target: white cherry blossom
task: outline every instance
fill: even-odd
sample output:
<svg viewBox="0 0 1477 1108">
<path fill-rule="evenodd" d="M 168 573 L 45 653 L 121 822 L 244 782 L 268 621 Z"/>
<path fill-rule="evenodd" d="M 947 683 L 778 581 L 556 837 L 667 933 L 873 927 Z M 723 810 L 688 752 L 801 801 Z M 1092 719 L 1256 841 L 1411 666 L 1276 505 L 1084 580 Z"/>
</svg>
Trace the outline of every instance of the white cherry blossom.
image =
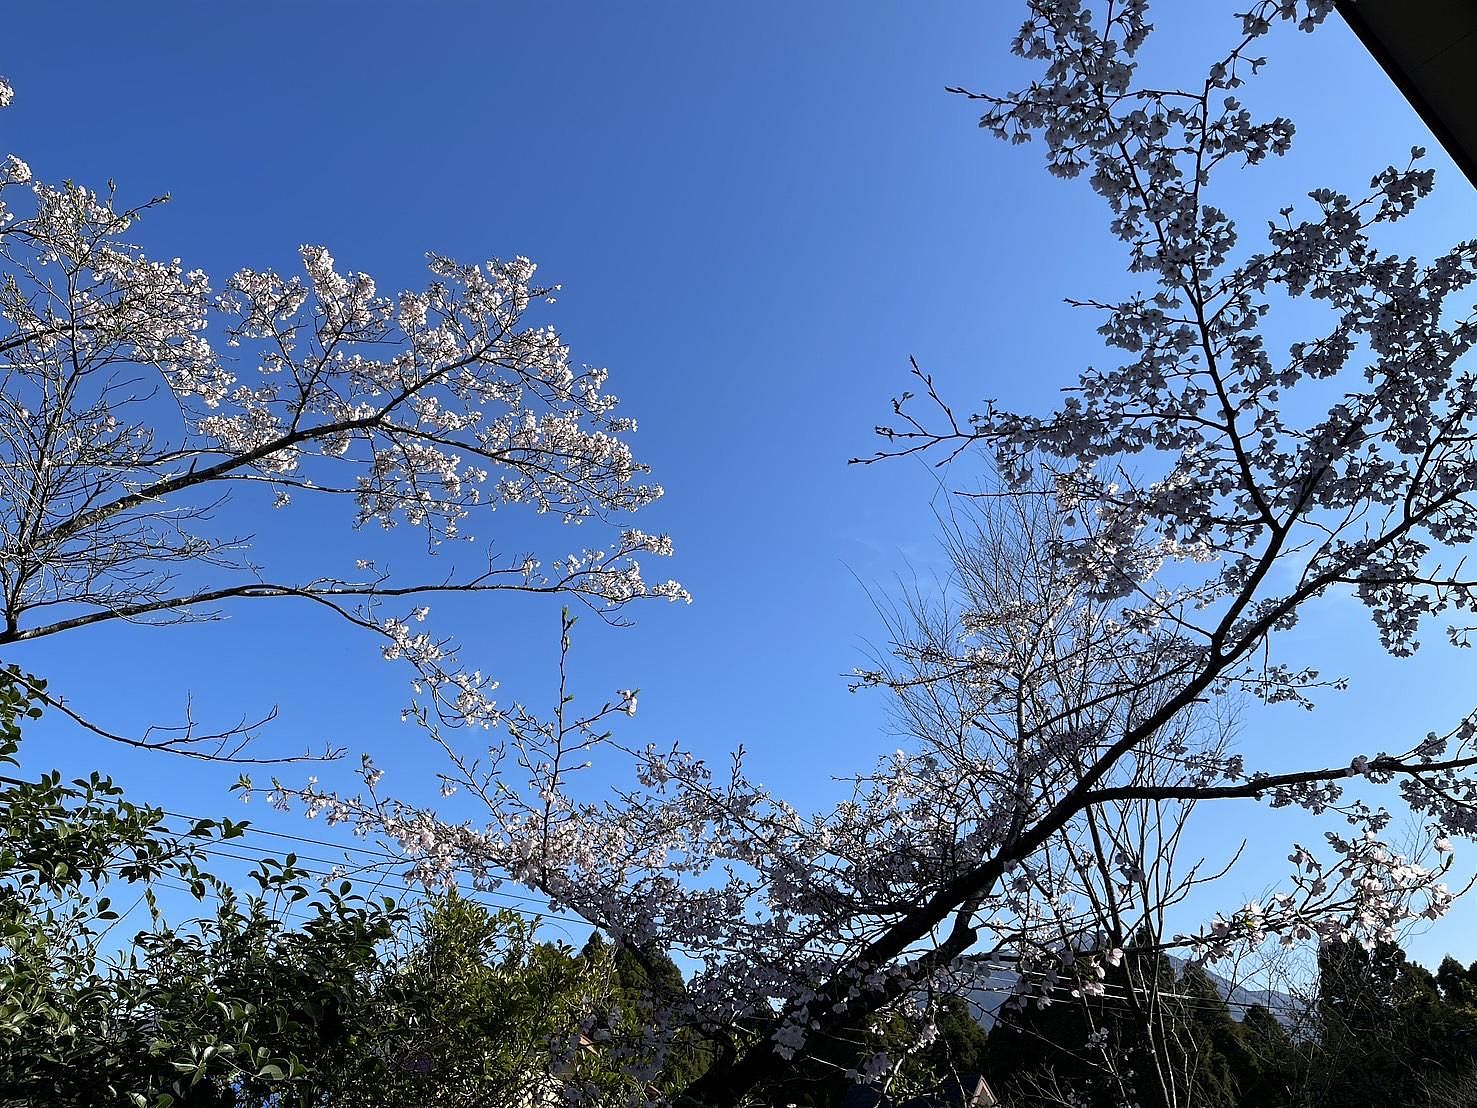
<svg viewBox="0 0 1477 1108">
<path fill-rule="evenodd" d="M 263 598 L 305 601 L 314 612 L 332 612 L 382 641 L 384 657 L 410 664 L 426 705 L 443 725 L 495 726 L 503 719 L 491 677 L 462 665 L 455 643 L 420 626 L 426 597 L 514 591 L 569 594 L 612 619 L 628 603 L 649 598 L 690 599 L 677 582 L 643 577 L 642 561 L 671 555 L 671 540 L 631 528 L 627 518 L 662 496 L 628 442 L 635 426 L 606 389 L 606 370 L 577 364 L 546 316 L 551 295 L 526 257 L 467 264 L 430 254 L 426 286 L 386 296 L 368 274 L 351 270 L 320 244 L 300 248 L 300 273 L 244 268 L 219 284 L 181 260 L 155 260 L 127 236 L 162 200 L 127 208 L 113 192 L 34 180 L 27 164 L 12 153 L 0 161 L 0 361 L 5 380 L 0 406 L 0 644 L 11 646 L 114 621 L 156 625 L 217 618 L 231 604 Z M 275 577 L 251 558 L 228 509 L 255 491 L 278 510 L 314 512 L 335 498 L 352 503 L 356 526 L 415 527 L 444 562 L 422 578 L 357 557 L 349 574 L 325 564 L 311 577 Z M 584 544 L 565 558 L 495 557 L 491 514 L 511 506 L 583 525 Z M 52 705 L 109 738 L 206 756 L 239 749 L 190 725 L 163 738 L 116 734 L 57 696 Z M 0 80 L 0 108 L 11 102 L 11 87 Z"/>
</svg>

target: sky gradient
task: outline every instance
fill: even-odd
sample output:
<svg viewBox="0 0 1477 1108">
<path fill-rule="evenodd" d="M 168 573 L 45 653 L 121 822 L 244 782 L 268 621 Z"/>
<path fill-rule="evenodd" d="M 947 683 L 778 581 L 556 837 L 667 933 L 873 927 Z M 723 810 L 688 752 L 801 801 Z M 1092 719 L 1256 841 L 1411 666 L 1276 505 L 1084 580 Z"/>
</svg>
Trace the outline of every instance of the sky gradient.
<svg viewBox="0 0 1477 1108">
<path fill-rule="evenodd" d="M 641 607 L 636 628 L 609 631 L 587 618 L 577 636 L 576 677 L 589 696 L 640 686 L 642 710 L 628 737 L 721 755 L 742 742 L 757 776 L 803 807 L 835 795 L 830 776 L 860 769 L 895 744 L 880 697 L 848 694 L 844 676 L 883 636 L 871 599 L 941 571 L 933 518 L 941 479 L 922 463 L 857 466 L 915 357 L 965 411 L 987 397 L 1039 412 L 1100 352 L 1090 319 L 1063 306 L 1066 295 L 1110 295 L 1123 286 L 1121 254 L 1087 185 L 1048 179 L 1036 148 L 1000 146 L 975 128 L 976 110 L 944 86 L 1012 87 L 1030 72 L 1007 52 L 1019 11 L 1010 3 L 848 3 L 451 5 L 326 2 L 204 6 L 175 0 L 131 7 L 82 2 L 67 9 L 90 33 L 59 36 L 44 4 L 11 11 L 0 65 L 18 94 L 0 120 L 0 153 L 15 151 L 44 179 L 116 180 L 125 198 L 174 195 L 134 236 L 152 252 L 224 277 L 240 266 L 294 268 L 299 243 L 324 243 L 344 269 L 369 271 L 385 291 L 421 284 L 427 249 L 470 260 L 528 254 L 563 291 L 551 314 L 579 361 L 609 366 L 611 388 L 641 425 L 633 443 L 668 495 L 638 522 L 675 538 L 672 572 L 696 597 L 691 607 Z M 165 632 L 122 627 L 60 638 L 12 658 L 121 728 L 178 716 L 189 690 L 201 715 L 225 720 L 279 706 L 266 746 L 276 751 L 329 741 L 373 752 L 409 796 L 432 795 L 427 747 L 397 721 L 409 677 L 378 660 L 378 647 L 300 609 L 276 604 L 232 611 L 230 621 Z M 1465 235 L 1477 215 L 1473 193 L 1349 32 L 1334 20 L 1315 36 L 1274 35 L 1269 70 L 1246 97 L 1298 121 L 1294 156 L 1246 179 L 1229 201 L 1250 229 L 1315 186 L 1355 189 L 1414 144 L 1431 145 L 1439 192 L 1405 228 L 1404 248 L 1427 254 Z M 1307 716 L 1287 708 L 1250 714 L 1243 725 L 1253 760 L 1366 731 L 1371 752 L 1446 725 L 1469 706 L 1470 662 L 1434 649 L 1406 663 L 1383 659 L 1367 619 L 1352 603 L 1331 601 L 1297 633 L 1318 668 L 1354 677 L 1354 688 Z M 433 609 L 433 619 L 519 700 L 548 703 L 559 605 L 517 600 Z M 145 798 L 202 815 L 234 810 L 223 792 L 236 773 L 119 751 L 47 723 L 29 764 L 109 769 Z M 352 535 L 324 520 L 252 510 L 244 522 L 269 565 L 350 564 L 391 539 Z M 1220 4 L 1161 3 L 1155 68 L 1188 76 L 1236 26 Z M 1230 908 L 1260 894 L 1289 844 L 1270 816 L 1264 843 L 1217 901 Z M 1409 945 L 1416 958 L 1477 957 L 1473 909 L 1466 907 Z M 1210 839 L 1241 833 L 1254 810 L 1244 805 L 1208 821 Z M 511 514 L 482 536 L 514 550 L 532 534 Z"/>
</svg>

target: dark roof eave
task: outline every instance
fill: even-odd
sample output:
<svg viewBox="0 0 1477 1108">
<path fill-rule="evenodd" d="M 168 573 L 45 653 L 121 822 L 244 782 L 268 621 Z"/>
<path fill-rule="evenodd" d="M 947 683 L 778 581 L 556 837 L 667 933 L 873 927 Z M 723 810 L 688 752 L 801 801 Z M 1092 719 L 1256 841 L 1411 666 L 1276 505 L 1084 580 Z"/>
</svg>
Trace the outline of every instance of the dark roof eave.
<svg viewBox="0 0 1477 1108">
<path fill-rule="evenodd" d="M 1334 0 L 1337 10 L 1375 60 L 1379 63 L 1394 84 L 1415 110 L 1432 134 L 1472 184 L 1477 188 L 1477 152 L 1455 134 L 1447 122 L 1441 106 L 1431 102 L 1412 80 L 1402 63 L 1388 49 L 1385 41 L 1366 21 L 1354 0 Z"/>
</svg>

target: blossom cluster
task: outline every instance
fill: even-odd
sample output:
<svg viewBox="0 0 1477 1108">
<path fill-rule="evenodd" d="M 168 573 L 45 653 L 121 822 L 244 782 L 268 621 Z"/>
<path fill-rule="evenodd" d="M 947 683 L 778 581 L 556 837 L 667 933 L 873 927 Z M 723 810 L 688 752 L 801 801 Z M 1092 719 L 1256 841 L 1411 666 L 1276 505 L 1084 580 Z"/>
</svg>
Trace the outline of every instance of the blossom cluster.
<svg viewBox="0 0 1477 1108">
<path fill-rule="evenodd" d="M 983 129 L 1014 144 L 1040 138 L 1053 176 L 1085 177 L 1127 253 L 1133 288 L 1112 299 L 1075 302 L 1096 315 L 1108 360 L 1084 370 L 1055 412 L 955 414 L 919 370 L 937 430 L 902 397 L 884 454 L 979 452 L 992 476 L 978 516 L 951 521 L 947 595 L 915 595 L 887 650 L 856 679 L 889 695 L 906 745 L 846 780 L 846 795 L 830 809 L 805 813 L 750 778 L 742 752 L 720 766 L 675 747 L 623 742 L 614 732 L 638 701 L 628 689 L 584 713 L 562 682 L 551 713 L 491 701 L 489 687 L 459 680 L 453 647 L 399 612 L 370 620 L 390 656 L 412 660 L 435 705 L 410 712 L 447 755 L 443 796 L 474 797 L 485 809 L 448 815 L 389 797 L 371 767 L 358 793 L 291 789 L 312 810 L 397 842 L 422 882 L 521 883 L 622 941 L 681 949 L 699 967 L 672 1020 L 731 1032 L 747 1045 L 704 1079 L 715 1103 L 734 1103 L 759 1079 L 865 1017 L 910 1003 L 981 949 L 1010 960 L 1022 997 L 1096 996 L 1139 932 L 1213 960 L 1274 940 L 1385 939 L 1404 923 L 1445 912 L 1451 839 L 1477 834 L 1477 716 L 1413 742 L 1404 753 L 1365 752 L 1362 736 L 1326 760 L 1286 743 L 1294 768 L 1251 768 L 1234 726 L 1238 704 L 1311 706 L 1344 683 L 1291 654 L 1288 634 L 1321 599 L 1339 593 L 1363 603 L 1387 652 L 1410 654 L 1433 617 L 1477 614 L 1477 588 L 1448 553 L 1477 539 L 1477 383 L 1463 361 L 1477 341 L 1477 319 L 1462 301 L 1477 280 L 1477 245 L 1466 242 L 1429 261 L 1384 252 L 1385 233 L 1434 188 L 1418 149 L 1404 165 L 1377 168 L 1358 192 L 1318 189 L 1249 237 L 1217 193 L 1228 174 L 1289 153 L 1296 130 L 1285 117 L 1260 118 L 1236 94 L 1264 62 L 1251 51 L 1281 24 L 1313 31 L 1334 8 L 1330 0 L 1258 0 L 1243 14 L 1229 50 L 1182 89 L 1141 81 L 1137 61 L 1151 34 L 1147 0 L 1030 0 L 1015 52 L 1041 65 L 1038 79 L 1015 94 L 980 94 Z M 539 295 L 525 259 L 468 267 L 434 257 L 430 288 L 391 300 L 317 248 L 303 251 L 307 279 L 238 274 L 221 303 L 232 340 L 256 351 L 261 369 L 248 390 L 221 393 L 222 422 L 196 424 L 202 466 L 223 454 L 276 479 L 352 466 L 360 522 L 411 523 L 445 543 L 478 506 L 519 502 L 575 520 L 645 506 L 660 490 L 642 484 L 599 370 L 574 370 L 554 333 L 521 322 Z M 1217 805 L 1296 806 L 1334 825 L 1317 849 L 1296 847 L 1282 888 L 1174 936 L 1163 922 L 1217 867 L 1177 861 L 1183 827 Z M 667 539 L 628 529 L 609 551 L 591 545 L 521 569 L 525 587 L 575 591 L 608 606 L 651 595 L 686 599 L 677 584 L 646 585 L 633 559 L 667 554 Z M 1431 866 L 1386 841 L 1392 815 L 1372 798 L 1394 781 L 1442 856 Z M 454 741 L 446 724 L 471 718 L 508 735 L 475 755 Z M 1307 324 L 1303 341 L 1279 343 L 1286 315 Z M 613 793 L 587 785 L 596 758 Z M 877 1057 L 861 1073 L 878 1079 L 889 1063 Z"/>
<path fill-rule="evenodd" d="M 294 272 L 244 267 L 219 285 L 180 259 L 156 260 L 128 236 L 164 199 L 127 208 L 113 191 L 39 180 L 18 156 L 0 158 L 0 371 L 0 569 L 6 578 L 4 641 L 19 642 L 115 620 L 157 624 L 217 618 L 223 605 L 244 597 L 306 598 L 382 641 L 385 658 L 410 666 L 417 700 L 443 724 L 492 728 L 504 720 L 492 677 L 462 663 L 455 642 L 422 626 L 430 597 L 513 591 L 570 594 L 610 616 L 635 600 L 690 600 L 680 583 L 642 574 L 653 559 L 672 555 L 670 538 L 633 528 L 626 519 L 663 495 L 630 445 L 636 422 L 619 412 L 604 369 L 577 364 L 545 314 L 554 294 L 524 257 L 467 264 L 428 254 L 428 284 L 387 296 L 369 274 L 348 270 L 322 244 L 303 245 Z M 414 577 L 360 560 L 351 575 L 323 565 L 311 579 L 274 580 L 227 517 L 234 500 L 321 511 L 337 499 L 352 510 L 323 513 L 360 527 L 417 528 L 430 555 L 483 542 L 487 551 Z M 496 556 L 493 512 L 515 507 L 602 532 L 565 557 Z M 0 80 L 0 109 L 14 93 Z"/>
</svg>

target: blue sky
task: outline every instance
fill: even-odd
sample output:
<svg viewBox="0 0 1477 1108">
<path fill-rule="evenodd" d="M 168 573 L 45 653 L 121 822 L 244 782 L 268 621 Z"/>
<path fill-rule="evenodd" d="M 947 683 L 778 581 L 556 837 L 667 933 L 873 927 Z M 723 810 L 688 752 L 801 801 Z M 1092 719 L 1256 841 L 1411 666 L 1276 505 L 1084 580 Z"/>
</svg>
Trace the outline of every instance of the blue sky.
<svg viewBox="0 0 1477 1108">
<path fill-rule="evenodd" d="M 670 569 L 697 597 L 691 607 L 641 609 L 638 627 L 614 633 L 585 620 L 577 647 L 577 676 L 589 695 L 639 685 L 643 706 L 632 737 L 719 754 L 743 742 L 757 776 L 800 803 L 829 796 L 828 775 L 860 768 L 893 744 L 879 699 L 848 694 L 843 676 L 882 634 L 865 592 L 938 570 L 932 515 L 938 479 L 922 464 L 852 467 L 916 356 L 963 409 L 986 397 L 1042 410 L 1097 352 L 1091 319 L 1062 307 L 1062 298 L 1121 288 L 1120 255 L 1087 188 L 1046 178 L 1034 147 L 1001 147 L 975 129 L 976 111 L 944 86 L 1012 86 L 1027 72 L 1006 50 L 1019 13 L 1012 3 L 854 3 L 435 5 L 330 2 L 203 6 L 178 0 L 140 5 L 69 4 L 77 35 L 57 35 L 54 11 L 37 4 L 10 11 L 0 65 L 18 91 L 0 122 L 0 149 L 25 157 L 40 176 L 100 185 L 111 176 L 131 199 L 169 190 L 175 199 L 137 229 L 142 244 L 223 278 L 238 267 L 294 266 L 298 243 L 323 242 L 345 268 L 368 270 L 385 290 L 419 284 L 424 250 L 472 259 L 527 253 L 564 289 L 553 315 L 579 360 L 611 367 L 611 386 L 642 425 L 635 445 L 668 492 L 641 525 L 673 533 L 679 555 Z M 41 645 L 17 660 L 122 727 L 178 715 L 189 689 L 200 712 L 221 720 L 278 704 L 271 749 L 333 741 L 375 752 L 411 795 L 428 791 L 427 750 L 398 720 L 405 681 L 367 644 L 301 610 L 281 605 L 232 612 L 231 621 L 165 633 L 122 627 Z M 1354 188 L 1417 142 L 1430 146 L 1444 185 L 1409 228 L 1409 249 L 1430 252 L 1472 227 L 1477 200 L 1341 24 L 1313 36 L 1277 35 L 1270 70 L 1251 96 L 1299 122 L 1299 148 L 1287 163 L 1236 179 L 1249 228 L 1316 185 Z M 1470 680 L 1465 660 L 1431 652 L 1408 664 L 1383 661 L 1363 615 L 1335 602 L 1300 634 L 1325 671 L 1354 675 L 1356 688 L 1307 718 L 1284 711 L 1247 718 L 1253 750 L 1309 749 L 1358 725 L 1376 750 L 1450 721 Z M 517 601 L 435 610 L 433 618 L 516 697 L 548 698 L 558 605 Z M 230 773 L 122 752 L 46 726 L 44 762 L 112 770 L 141 794 L 193 813 L 225 809 Z M 246 521 L 271 564 L 352 563 L 359 538 L 297 513 L 259 514 Z M 1181 0 L 1159 6 L 1161 65 L 1184 72 L 1235 27 L 1221 6 Z M 1470 909 L 1412 942 L 1415 954 L 1477 956 Z M 1259 891 L 1271 872 L 1253 865 L 1224 899 L 1231 907 Z M 486 536 L 517 546 L 521 523 L 500 518 Z M 1271 834 L 1261 863 L 1280 863 L 1288 840 Z"/>
</svg>

